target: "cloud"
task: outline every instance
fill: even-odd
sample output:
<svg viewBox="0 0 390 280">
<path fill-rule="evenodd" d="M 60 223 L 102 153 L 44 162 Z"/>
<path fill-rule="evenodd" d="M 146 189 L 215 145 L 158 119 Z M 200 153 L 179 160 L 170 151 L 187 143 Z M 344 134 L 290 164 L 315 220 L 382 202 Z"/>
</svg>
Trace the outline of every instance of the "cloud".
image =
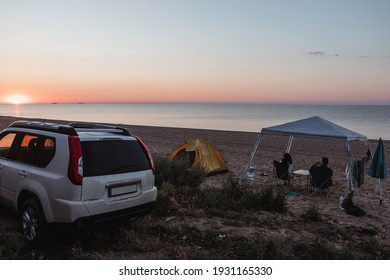
<svg viewBox="0 0 390 280">
<path fill-rule="evenodd" d="M 341 55 L 337 54 L 327 54 L 326 52 L 322 51 L 311 51 L 306 53 L 308 54 L 306 55 L 313 56 L 329 57 L 338 57 Z"/>
<path fill-rule="evenodd" d="M 311 56 L 314 57 L 322 57 L 326 58 L 337 57 L 347 58 L 360 59 L 382 60 L 389 60 L 390 58 L 390 56 L 384 56 L 371 54 L 367 55 L 354 55 L 346 53 L 346 54 L 341 55 L 337 53 L 331 54 L 328 53 L 324 51 L 310 51 L 305 53 L 305 55 Z"/>
<path fill-rule="evenodd" d="M 325 52 L 321 51 L 309 51 L 311 52 L 307 52 L 308 55 L 313 56 L 325 56 Z"/>
</svg>

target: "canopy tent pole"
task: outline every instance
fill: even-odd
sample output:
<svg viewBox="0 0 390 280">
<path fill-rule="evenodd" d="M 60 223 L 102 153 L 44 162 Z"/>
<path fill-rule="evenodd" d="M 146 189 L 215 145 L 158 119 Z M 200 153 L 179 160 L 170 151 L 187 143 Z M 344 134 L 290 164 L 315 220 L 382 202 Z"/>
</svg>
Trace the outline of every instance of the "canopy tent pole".
<svg viewBox="0 0 390 280">
<path fill-rule="evenodd" d="M 383 188 L 382 183 L 380 178 L 378 179 L 380 191 L 380 202 L 379 209 L 382 210 L 383 210 L 382 204 L 383 200 Z"/>
<path fill-rule="evenodd" d="M 384 147 L 383 143 L 382 138 L 380 138 L 378 143 L 369 168 L 368 175 L 374 178 L 378 178 L 379 190 L 379 203 L 379 210 L 383 210 L 382 206 L 383 200 L 383 191 L 382 180 L 387 178 L 387 171 L 386 160 L 384 152 Z"/>
<path fill-rule="evenodd" d="M 294 136 L 292 135 L 290 135 L 287 147 L 286 148 L 286 153 L 290 153 L 290 152 L 294 138 Z"/>
<path fill-rule="evenodd" d="M 241 180 L 242 181 L 244 180 L 247 172 L 251 164 L 259 146 L 260 146 L 263 136 L 262 132 L 261 134 L 260 132 L 257 138 L 256 143 L 252 151 L 250 156 L 243 173 Z"/>
</svg>

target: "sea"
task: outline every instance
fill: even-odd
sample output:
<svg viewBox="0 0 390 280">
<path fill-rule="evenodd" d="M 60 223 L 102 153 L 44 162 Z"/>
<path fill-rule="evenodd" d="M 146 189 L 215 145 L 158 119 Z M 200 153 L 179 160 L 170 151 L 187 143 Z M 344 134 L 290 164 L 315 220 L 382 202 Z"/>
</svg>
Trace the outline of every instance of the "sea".
<svg viewBox="0 0 390 280">
<path fill-rule="evenodd" d="M 262 128 L 315 116 L 321 117 L 349 129 L 367 136 L 370 139 L 377 139 L 390 140 L 390 105 L 290 105 L 268 104 L 175 104 L 132 104 L 97 104 L 91 103 L 69 104 L 56 104 L 0 104 L 0 116 L 9 116 L 50 120 L 58 119 L 63 120 L 121 124 L 189 128 L 254 132 L 259 132 Z"/>
</svg>

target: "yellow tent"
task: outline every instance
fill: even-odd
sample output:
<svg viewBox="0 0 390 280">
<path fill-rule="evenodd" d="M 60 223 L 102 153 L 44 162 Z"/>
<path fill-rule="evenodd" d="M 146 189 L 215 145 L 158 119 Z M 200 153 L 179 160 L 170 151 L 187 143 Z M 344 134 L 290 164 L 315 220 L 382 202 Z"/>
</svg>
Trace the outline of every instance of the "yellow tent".
<svg viewBox="0 0 390 280">
<path fill-rule="evenodd" d="M 191 139 L 187 141 L 187 143 L 182 145 L 174 150 L 169 157 L 169 159 L 173 159 L 186 160 L 190 162 L 190 166 L 194 166 L 199 165 L 206 171 L 208 175 L 212 175 L 216 173 L 220 173 L 228 171 L 227 165 L 219 150 L 218 150 L 211 145 L 209 141 L 200 139 Z"/>
</svg>

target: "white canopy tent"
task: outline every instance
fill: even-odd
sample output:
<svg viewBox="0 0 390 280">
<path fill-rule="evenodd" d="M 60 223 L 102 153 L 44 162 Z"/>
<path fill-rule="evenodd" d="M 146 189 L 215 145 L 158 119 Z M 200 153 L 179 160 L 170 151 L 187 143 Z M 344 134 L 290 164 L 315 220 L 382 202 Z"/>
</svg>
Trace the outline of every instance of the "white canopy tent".
<svg viewBox="0 0 390 280">
<path fill-rule="evenodd" d="M 283 124 L 265 128 L 262 129 L 258 136 L 254 147 L 245 168 L 242 179 L 244 179 L 248 170 L 259 147 L 260 147 L 263 136 L 268 134 L 289 136 L 289 140 L 287 145 L 286 152 L 289 153 L 295 136 L 304 137 L 339 139 L 343 141 L 346 152 L 349 158 L 351 157 L 349 141 L 354 141 L 356 140 L 364 142 L 370 150 L 367 137 L 363 135 L 340 126 L 317 116 L 312 117 Z"/>
</svg>

